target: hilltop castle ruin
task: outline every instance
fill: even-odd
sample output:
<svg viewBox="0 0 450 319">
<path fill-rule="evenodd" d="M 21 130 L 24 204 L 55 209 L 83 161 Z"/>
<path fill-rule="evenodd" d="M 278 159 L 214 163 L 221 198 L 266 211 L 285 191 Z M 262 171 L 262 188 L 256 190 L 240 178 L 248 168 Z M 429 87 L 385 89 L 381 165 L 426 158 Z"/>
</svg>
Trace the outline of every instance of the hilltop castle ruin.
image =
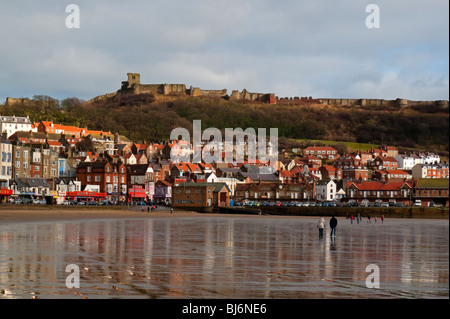
<svg viewBox="0 0 450 319">
<path fill-rule="evenodd" d="M 215 90 L 204 90 L 197 87 L 190 86 L 188 89 L 185 84 L 140 84 L 140 73 L 127 73 L 128 79 L 127 81 L 122 82 L 122 86 L 119 92 L 126 92 L 138 94 L 143 93 L 150 93 L 155 95 L 174 96 L 186 96 L 232 100 L 242 100 L 257 101 L 265 103 L 276 104 L 276 96 L 272 93 L 251 93 L 244 89 L 241 93 L 237 90 L 233 91 L 231 95 L 227 95 L 227 89 Z"/>
<path fill-rule="evenodd" d="M 155 95 L 170 96 L 187 96 L 230 100 L 249 101 L 254 101 L 271 104 L 293 105 L 318 104 L 334 106 L 375 107 L 392 106 L 402 108 L 418 105 L 435 105 L 443 109 L 448 108 L 448 101 L 412 101 L 398 98 L 394 100 L 374 99 L 344 99 L 322 98 L 314 99 L 311 97 L 287 97 L 279 98 L 273 93 L 253 93 L 249 92 L 245 89 L 240 92 L 234 89 L 230 95 L 227 94 L 227 89 L 215 90 L 205 90 L 191 86 L 188 89 L 185 84 L 140 84 L 140 73 L 127 73 L 128 79 L 127 81 L 122 82 L 122 86 L 119 92 L 125 93 L 125 92 L 138 94 L 141 93 L 150 93 Z"/>
</svg>

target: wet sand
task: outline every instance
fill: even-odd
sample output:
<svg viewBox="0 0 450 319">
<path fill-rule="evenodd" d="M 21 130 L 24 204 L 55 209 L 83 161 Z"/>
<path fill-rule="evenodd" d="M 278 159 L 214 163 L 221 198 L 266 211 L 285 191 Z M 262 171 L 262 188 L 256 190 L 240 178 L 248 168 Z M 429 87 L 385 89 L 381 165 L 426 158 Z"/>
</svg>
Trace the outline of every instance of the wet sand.
<svg viewBox="0 0 450 319">
<path fill-rule="evenodd" d="M 285 299 L 316 298 L 448 298 L 448 220 L 386 219 L 384 224 L 364 221 L 357 224 L 339 217 L 337 235 L 332 238 L 328 235 L 318 239 L 317 218 L 300 217 L 215 215 L 181 212 L 171 215 L 168 211 L 146 214 L 135 210 L 79 209 L 75 207 L 46 212 L 16 209 L 2 212 L 0 219 L 0 298 L 31 298 L 38 295 L 40 299 L 67 298 L 157 298 L 164 299 L 281 298 Z M 69 289 L 66 284 L 68 264 L 79 266 L 81 287 L 77 289 Z M 378 265 L 380 273 L 380 289 L 367 288 L 367 265 Z M 1 224 L 8 219 L 11 223 Z M 39 222 L 30 222 L 33 218 Z"/>
<path fill-rule="evenodd" d="M 73 207 L 65 208 L 59 207 L 57 208 L 33 207 L 29 209 L 12 207 L 0 207 L 0 224 L 4 224 L 26 222 L 42 222 L 73 221 L 91 219 L 134 219 L 154 217 L 164 217 L 171 215 L 169 210 L 166 208 L 159 208 L 158 210 L 147 213 L 147 206 L 142 214 L 141 208 L 136 207 L 120 209 L 83 208 Z M 176 217 L 185 216 L 191 216 L 200 215 L 200 213 L 184 211 L 174 211 L 172 216 Z"/>
</svg>

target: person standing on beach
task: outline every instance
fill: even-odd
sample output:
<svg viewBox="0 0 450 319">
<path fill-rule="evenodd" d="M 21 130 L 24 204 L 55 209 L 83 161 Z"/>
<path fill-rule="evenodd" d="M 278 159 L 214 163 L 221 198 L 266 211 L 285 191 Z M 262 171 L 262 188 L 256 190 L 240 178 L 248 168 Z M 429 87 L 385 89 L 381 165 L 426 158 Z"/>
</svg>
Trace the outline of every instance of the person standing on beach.
<svg viewBox="0 0 450 319">
<path fill-rule="evenodd" d="M 383 224 L 384 220 L 384 215 L 382 215 L 381 217 L 381 221 Z"/>
<path fill-rule="evenodd" d="M 352 225 L 353 223 L 353 221 L 354 217 L 352 213 L 350 217 L 351 223 Z"/>
<path fill-rule="evenodd" d="M 171 206 L 170 211 L 170 213 L 173 214 L 173 208 Z"/>
<path fill-rule="evenodd" d="M 325 226 L 325 220 L 321 217 L 320 216 L 319 221 L 317 226 L 319 230 L 319 238 L 323 238 L 323 234 Z"/>
<path fill-rule="evenodd" d="M 333 233 L 335 237 L 336 235 L 336 229 L 338 222 L 334 215 L 333 215 L 331 219 L 330 220 L 330 227 L 331 229 L 330 236 L 333 236 Z"/>
</svg>

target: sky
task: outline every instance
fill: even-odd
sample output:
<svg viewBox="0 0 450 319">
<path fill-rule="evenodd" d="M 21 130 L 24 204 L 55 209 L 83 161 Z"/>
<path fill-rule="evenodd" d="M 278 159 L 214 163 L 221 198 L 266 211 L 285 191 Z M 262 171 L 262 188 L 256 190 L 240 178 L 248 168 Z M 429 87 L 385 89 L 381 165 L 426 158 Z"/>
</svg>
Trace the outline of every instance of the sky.
<svg viewBox="0 0 450 319">
<path fill-rule="evenodd" d="M 278 97 L 311 96 L 315 98 L 361 98 L 427 100 L 449 100 L 449 0 L 307 0 L 167 0 L 163 1 L 143 0 L 118 1 L 114 0 L 20 0 L 14 1 L 0 0 L 0 104 L 8 97 L 32 97 L 36 95 L 47 95 L 61 100 L 70 96 L 88 100 L 96 96 L 117 91 L 129 72 L 140 73 L 142 84 L 174 83 L 209 89 L 244 90 L 261 93 L 275 93 Z M 66 19 L 73 17 L 73 11 L 65 12 L 68 4 L 76 4 L 79 9 L 79 28 L 67 28 Z M 368 28 L 366 20 L 372 21 L 375 12 L 365 10 L 371 3 L 379 7 L 379 28 Z"/>
</svg>

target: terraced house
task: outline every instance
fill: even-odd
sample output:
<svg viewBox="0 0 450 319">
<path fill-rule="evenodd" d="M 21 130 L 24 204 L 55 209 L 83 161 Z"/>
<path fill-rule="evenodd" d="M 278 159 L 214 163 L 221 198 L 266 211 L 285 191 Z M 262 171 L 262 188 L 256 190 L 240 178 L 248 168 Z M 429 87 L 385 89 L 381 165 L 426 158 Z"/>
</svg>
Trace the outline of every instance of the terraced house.
<svg viewBox="0 0 450 319">
<path fill-rule="evenodd" d="M 421 200 L 421 205 L 427 207 L 431 202 L 441 204 L 446 207 L 450 206 L 449 205 L 449 179 L 447 178 L 432 179 L 426 178 L 420 178 L 417 182 L 414 192 L 414 197 Z"/>
<path fill-rule="evenodd" d="M 6 138 L 2 137 L 1 136 L 0 145 L 0 149 L 1 153 L 0 164 L 1 168 L 0 173 L 0 189 L 4 188 L 8 188 L 9 182 L 9 181 L 12 177 L 12 145 Z"/>
<path fill-rule="evenodd" d="M 106 193 L 109 201 L 114 202 L 125 202 L 127 199 L 127 170 L 124 164 L 120 163 L 111 163 L 107 161 L 99 161 L 95 162 L 81 162 L 78 166 L 76 175 L 78 180 L 81 181 L 82 189 L 87 185 L 98 185 L 100 188 L 100 193 Z"/>
</svg>

